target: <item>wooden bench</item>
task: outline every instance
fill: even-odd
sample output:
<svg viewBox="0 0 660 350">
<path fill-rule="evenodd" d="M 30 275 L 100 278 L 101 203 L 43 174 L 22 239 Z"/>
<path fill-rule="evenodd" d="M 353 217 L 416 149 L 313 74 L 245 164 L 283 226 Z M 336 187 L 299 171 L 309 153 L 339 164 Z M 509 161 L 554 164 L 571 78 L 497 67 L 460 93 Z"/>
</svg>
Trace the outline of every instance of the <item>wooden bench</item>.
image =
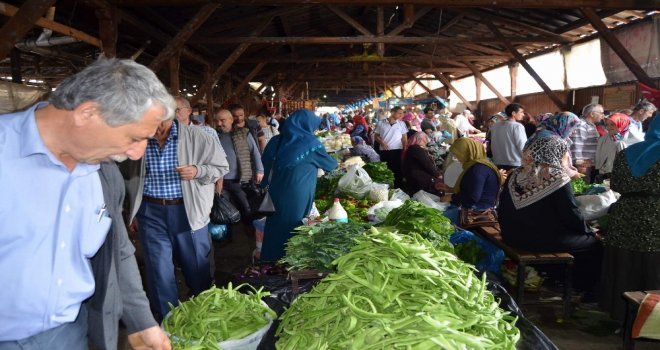
<svg viewBox="0 0 660 350">
<path fill-rule="evenodd" d="M 571 254 L 562 252 L 556 253 L 537 253 L 529 252 L 513 248 L 503 243 L 501 237 L 501 232 L 498 226 L 484 226 L 471 229 L 476 233 L 492 242 L 504 251 L 505 255 L 515 262 L 518 266 L 517 273 L 517 282 L 516 301 L 522 306 L 524 298 L 524 288 L 525 266 L 555 264 L 564 265 L 564 276 L 565 280 L 563 294 L 563 310 L 564 318 L 570 318 L 570 311 L 572 291 L 572 273 L 574 258 Z"/>
<path fill-rule="evenodd" d="M 660 294 L 660 290 L 653 290 L 649 291 L 632 291 L 623 293 L 623 297 L 626 303 L 626 310 L 623 330 L 623 350 L 634 350 L 635 341 L 660 342 L 659 340 L 641 338 L 635 339 L 632 338 L 632 331 L 634 322 L 636 318 L 640 306 L 645 296 L 650 293 L 655 294 Z"/>
</svg>

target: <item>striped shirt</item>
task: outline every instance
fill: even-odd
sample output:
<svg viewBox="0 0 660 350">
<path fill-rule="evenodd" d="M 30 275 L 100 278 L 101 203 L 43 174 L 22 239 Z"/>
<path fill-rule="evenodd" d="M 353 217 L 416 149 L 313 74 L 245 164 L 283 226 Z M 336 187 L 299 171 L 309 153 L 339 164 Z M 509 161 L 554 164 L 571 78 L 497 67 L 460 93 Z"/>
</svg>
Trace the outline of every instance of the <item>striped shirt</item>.
<svg viewBox="0 0 660 350">
<path fill-rule="evenodd" d="M 164 148 L 161 149 L 158 141 L 154 138 L 148 140 L 145 156 L 146 166 L 146 175 L 144 187 L 144 196 L 156 198 L 168 199 L 183 198 L 180 176 L 175 168 L 179 166 L 177 156 L 178 126 L 178 122 L 174 121 L 172 125 L 169 136 L 166 140 Z"/>
<path fill-rule="evenodd" d="M 573 133 L 570 137 L 571 143 L 571 155 L 573 160 L 588 160 L 595 161 L 598 140 L 600 136 L 594 124 L 588 122 L 583 119 L 580 119 Z"/>
</svg>

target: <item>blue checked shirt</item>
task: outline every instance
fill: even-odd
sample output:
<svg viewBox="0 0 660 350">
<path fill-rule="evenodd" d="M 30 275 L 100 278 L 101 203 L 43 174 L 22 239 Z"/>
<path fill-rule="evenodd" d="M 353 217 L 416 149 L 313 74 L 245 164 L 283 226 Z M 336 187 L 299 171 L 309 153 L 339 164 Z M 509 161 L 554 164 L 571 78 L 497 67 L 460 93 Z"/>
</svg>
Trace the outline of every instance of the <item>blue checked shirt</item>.
<svg viewBox="0 0 660 350">
<path fill-rule="evenodd" d="M 178 165 L 177 152 L 178 130 L 178 124 L 176 121 L 172 123 L 170 133 L 162 150 L 156 139 L 149 139 L 146 150 L 146 175 L 144 189 L 144 196 L 163 199 L 183 198 L 180 176 L 175 169 Z"/>
</svg>

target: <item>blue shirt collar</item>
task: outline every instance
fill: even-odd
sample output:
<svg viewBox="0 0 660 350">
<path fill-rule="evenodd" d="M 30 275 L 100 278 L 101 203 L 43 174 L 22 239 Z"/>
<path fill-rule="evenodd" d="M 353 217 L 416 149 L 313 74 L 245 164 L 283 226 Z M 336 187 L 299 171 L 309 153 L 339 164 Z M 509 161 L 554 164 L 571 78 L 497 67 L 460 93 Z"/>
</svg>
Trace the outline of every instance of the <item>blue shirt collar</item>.
<svg viewBox="0 0 660 350">
<path fill-rule="evenodd" d="M 20 133 L 22 134 L 21 143 L 20 156 L 24 158 L 37 154 L 45 154 L 53 164 L 64 166 L 64 164 L 60 161 L 55 156 L 46 146 L 40 134 L 36 124 L 36 117 L 34 112 L 49 105 L 49 102 L 38 102 L 27 110 L 27 117 L 21 127 Z M 82 176 L 96 171 L 100 169 L 100 164 L 90 164 L 78 162 L 72 172 L 72 174 Z"/>
</svg>

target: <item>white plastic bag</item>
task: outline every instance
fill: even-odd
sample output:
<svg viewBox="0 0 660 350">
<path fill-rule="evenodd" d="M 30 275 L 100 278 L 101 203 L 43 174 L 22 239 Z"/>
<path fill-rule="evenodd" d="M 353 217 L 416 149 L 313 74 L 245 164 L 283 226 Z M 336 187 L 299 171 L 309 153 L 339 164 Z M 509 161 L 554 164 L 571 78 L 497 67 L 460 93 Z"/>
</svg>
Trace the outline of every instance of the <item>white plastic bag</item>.
<svg viewBox="0 0 660 350">
<path fill-rule="evenodd" d="M 403 205 L 403 201 L 397 199 L 395 200 L 387 201 L 383 201 L 376 204 L 368 209 L 368 218 L 370 223 L 377 224 L 383 222 L 391 210 L 399 207 Z"/>
<path fill-rule="evenodd" d="M 398 189 L 395 189 L 390 199 L 390 201 L 399 200 L 402 202 L 406 202 L 405 201 L 410 199 L 410 196 L 402 190 L 397 188 Z"/>
<path fill-rule="evenodd" d="M 378 202 L 387 201 L 389 196 L 389 185 L 387 184 L 376 183 L 372 183 L 369 193 L 369 199 L 375 202 Z"/>
<path fill-rule="evenodd" d="M 419 202 L 428 207 L 436 209 L 443 212 L 449 207 L 450 203 L 440 201 L 442 200 L 437 196 L 422 190 L 421 190 L 413 195 L 413 199 Z"/>
<path fill-rule="evenodd" d="M 617 201 L 617 195 L 611 190 L 595 195 L 587 195 L 577 196 L 576 199 L 579 204 L 579 208 L 583 215 L 584 219 L 588 221 L 597 219 L 607 214 L 610 206 Z"/>
<path fill-rule="evenodd" d="M 370 177 L 366 171 L 360 167 L 352 166 L 347 169 L 347 173 L 339 179 L 337 187 L 339 191 L 352 197 L 358 199 L 363 199 L 369 192 L 373 183 Z"/>
</svg>

